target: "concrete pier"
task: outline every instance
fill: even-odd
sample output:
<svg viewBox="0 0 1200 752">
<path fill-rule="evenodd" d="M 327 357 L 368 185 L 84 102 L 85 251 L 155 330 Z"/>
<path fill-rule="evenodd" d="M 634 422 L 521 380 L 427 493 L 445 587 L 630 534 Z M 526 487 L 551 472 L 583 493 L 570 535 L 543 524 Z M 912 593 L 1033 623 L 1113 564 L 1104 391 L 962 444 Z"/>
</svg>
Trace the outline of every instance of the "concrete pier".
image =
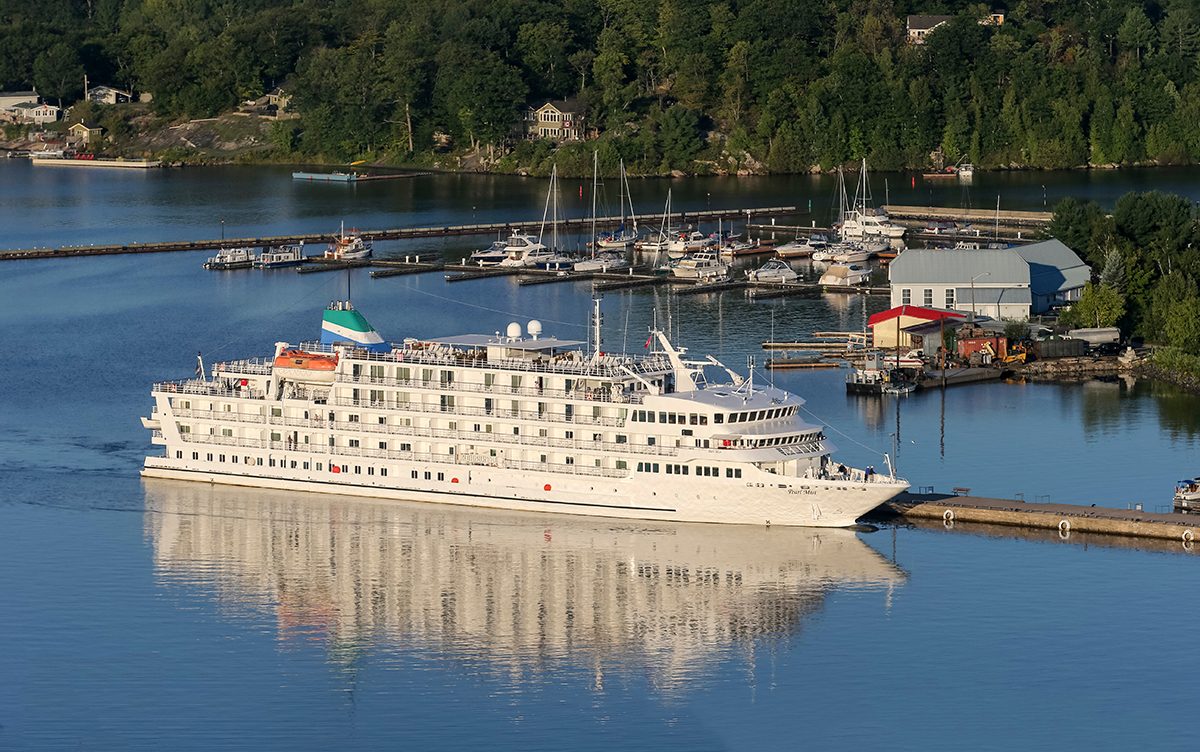
<svg viewBox="0 0 1200 752">
<path fill-rule="evenodd" d="M 1143 510 L 1031 502 L 970 496 L 969 489 L 958 489 L 959 494 L 931 493 L 904 493 L 873 511 L 869 516 L 884 521 L 898 519 L 920 521 L 937 521 L 943 524 L 975 523 L 1000 526 L 1049 530 L 1061 535 L 1089 534 L 1159 539 L 1178 542 L 1189 550 L 1200 531 L 1200 520 L 1197 516 L 1171 512 L 1147 512 Z"/>
</svg>

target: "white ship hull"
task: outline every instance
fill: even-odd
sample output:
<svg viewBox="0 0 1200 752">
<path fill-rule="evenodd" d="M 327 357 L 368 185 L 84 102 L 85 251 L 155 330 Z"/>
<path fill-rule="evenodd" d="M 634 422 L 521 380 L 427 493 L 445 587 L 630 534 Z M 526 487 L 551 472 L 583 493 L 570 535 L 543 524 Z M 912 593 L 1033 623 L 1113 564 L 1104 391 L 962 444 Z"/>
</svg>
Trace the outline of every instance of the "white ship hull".
<svg viewBox="0 0 1200 752">
<path fill-rule="evenodd" d="M 142 472 L 143 477 L 196 481 L 218 484 L 396 500 L 405 500 L 531 512 L 552 512 L 597 517 L 683 522 L 824 527 L 848 527 L 865 514 L 909 487 L 904 481 L 871 483 L 782 477 L 765 472 L 760 482 L 749 481 L 717 491 L 703 478 L 646 481 L 642 474 L 618 479 L 528 472 L 517 473 L 501 468 L 415 464 L 404 466 L 404 470 L 431 471 L 434 479 L 415 486 L 399 485 L 404 478 L 353 476 L 355 463 L 362 467 L 363 459 L 343 457 L 337 460 L 352 468 L 350 473 L 309 472 L 263 475 L 259 466 L 243 474 L 234 471 L 183 467 L 181 463 L 161 457 L 148 457 Z M 310 454 L 279 452 L 284 462 L 312 460 Z M 444 481 L 436 481 L 436 472 L 444 473 Z"/>
</svg>

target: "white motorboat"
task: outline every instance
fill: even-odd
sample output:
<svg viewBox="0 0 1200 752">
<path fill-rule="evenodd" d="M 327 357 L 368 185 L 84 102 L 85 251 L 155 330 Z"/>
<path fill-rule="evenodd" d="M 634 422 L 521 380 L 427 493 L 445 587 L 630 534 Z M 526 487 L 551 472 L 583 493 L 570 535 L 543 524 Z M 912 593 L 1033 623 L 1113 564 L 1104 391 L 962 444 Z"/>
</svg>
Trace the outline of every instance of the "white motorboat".
<svg viewBox="0 0 1200 752">
<path fill-rule="evenodd" d="M 498 264 L 508 258 L 509 254 L 509 246 L 507 241 L 501 240 L 495 240 L 489 248 L 478 250 L 472 253 L 470 257 L 470 263 L 483 266 L 490 266 Z"/>
<path fill-rule="evenodd" d="M 682 278 L 700 278 L 725 277 L 728 273 L 728 265 L 720 261 L 717 253 L 710 251 L 699 251 L 682 259 L 672 270 L 673 275 Z"/>
<path fill-rule="evenodd" d="M 860 244 L 848 244 L 832 254 L 831 260 L 838 263 L 844 264 L 859 263 L 867 261 L 873 254 Z"/>
<path fill-rule="evenodd" d="M 697 230 L 690 232 L 680 232 L 669 241 L 667 245 L 668 255 L 673 258 L 682 258 L 694 252 L 716 245 L 716 240 Z"/>
<path fill-rule="evenodd" d="M 748 280 L 756 282 L 785 283 L 795 282 L 800 276 L 783 259 L 771 259 L 762 266 L 747 273 Z"/>
<path fill-rule="evenodd" d="M 533 267 L 540 260 L 546 260 L 555 254 L 541 242 L 538 237 L 532 235 L 514 234 L 506 242 L 506 256 L 495 265 L 506 267 Z"/>
<path fill-rule="evenodd" d="M 578 272 L 613 272 L 627 270 L 630 264 L 623 254 L 607 251 L 595 255 L 590 258 L 574 262 L 574 270 Z"/>
<path fill-rule="evenodd" d="M 216 256 L 208 258 L 202 267 L 212 270 L 226 270 L 250 268 L 254 265 L 256 259 L 248 248 L 220 248 Z"/>
<path fill-rule="evenodd" d="M 840 286 L 854 286 L 864 284 L 869 280 L 871 272 L 867 268 L 854 264 L 834 264 L 828 268 L 819 280 L 819 285 Z"/>
</svg>

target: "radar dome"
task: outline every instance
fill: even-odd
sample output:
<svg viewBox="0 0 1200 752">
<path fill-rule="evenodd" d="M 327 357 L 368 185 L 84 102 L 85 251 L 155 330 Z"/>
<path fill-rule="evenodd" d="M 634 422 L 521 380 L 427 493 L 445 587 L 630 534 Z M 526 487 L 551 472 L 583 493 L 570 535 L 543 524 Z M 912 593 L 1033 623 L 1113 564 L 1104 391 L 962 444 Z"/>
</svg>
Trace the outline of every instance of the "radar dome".
<svg viewBox="0 0 1200 752">
<path fill-rule="evenodd" d="M 531 320 L 527 326 L 527 330 L 530 337 L 536 340 L 541 334 L 543 330 L 541 322 L 536 320 Z"/>
<path fill-rule="evenodd" d="M 522 328 L 519 323 L 513 322 L 508 325 L 506 332 L 508 338 L 513 339 L 519 339 L 522 332 Z"/>
</svg>

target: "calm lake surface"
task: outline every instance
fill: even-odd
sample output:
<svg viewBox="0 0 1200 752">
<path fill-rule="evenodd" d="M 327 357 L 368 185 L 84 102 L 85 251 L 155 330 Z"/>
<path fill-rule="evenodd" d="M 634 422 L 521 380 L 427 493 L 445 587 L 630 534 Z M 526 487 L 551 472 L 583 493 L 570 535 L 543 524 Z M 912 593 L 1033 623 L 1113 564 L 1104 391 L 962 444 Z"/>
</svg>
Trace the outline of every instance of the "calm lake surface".
<svg viewBox="0 0 1200 752">
<path fill-rule="evenodd" d="M 199 349 L 207 360 L 267 354 L 275 341 L 313 337 L 326 302 L 345 295 L 346 275 L 203 271 L 204 252 L 0 264 L 0 313 L 9 337 L 0 375 L 0 750 L 675 749 L 1193 749 L 1195 723 L 1189 636 L 1200 613 L 1196 555 L 1180 547 L 995 530 L 887 528 L 871 533 L 597 521 L 140 480 L 137 469 L 153 447 L 137 416 L 149 414 L 151 381 L 190 375 Z M 971 487 L 974 494 L 1110 506 L 1167 506 L 1175 479 L 1199 474 L 1200 399 L 1146 380 L 1052 384 L 995 383 L 886 400 L 846 396 L 843 370 L 775 374 L 775 383 L 803 396 L 848 463 L 880 467 L 896 436 L 899 470 L 914 486 Z M 350 186 L 293 184 L 289 168 L 220 168 L 146 173 L 40 168 L 0 162 L 0 214 L 9 247 L 204 237 L 238 236 L 331 231 L 343 220 L 362 229 L 540 218 L 546 181 L 446 175 Z M 884 299 L 840 296 L 753 303 L 740 293 L 676 298 L 663 291 L 637 290 L 604 297 L 606 347 L 639 349 L 649 324 L 670 322 L 681 342 L 742 372 L 763 341 L 825 330 L 859 330 Z M 590 288 L 579 283 L 519 288 L 511 278 L 447 285 L 439 274 L 372 280 L 359 270 L 349 277 L 354 303 L 386 338 L 502 330 L 510 321 L 542 320 L 547 334 L 579 335 L 590 311 Z M 999 192 L 1006 208 L 1040 208 L 1041 190 L 1110 203 L 1127 190 L 1158 188 L 1192 195 L 1197 170 L 983 174 L 971 186 L 972 203 Z M 657 212 L 670 186 L 676 208 L 829 204 L 832 181 L 807 177 L 633 182 L 638 205 Z M 383 253 L 441 253 L 452 259 L 483 244 L 482 238 L 378 246 Z M 887 175 L 893 203 L 920 203 L 921 179 L 908 198 Z M 935 202 L 960 206 L 957 185 Z"/>
</svg>

